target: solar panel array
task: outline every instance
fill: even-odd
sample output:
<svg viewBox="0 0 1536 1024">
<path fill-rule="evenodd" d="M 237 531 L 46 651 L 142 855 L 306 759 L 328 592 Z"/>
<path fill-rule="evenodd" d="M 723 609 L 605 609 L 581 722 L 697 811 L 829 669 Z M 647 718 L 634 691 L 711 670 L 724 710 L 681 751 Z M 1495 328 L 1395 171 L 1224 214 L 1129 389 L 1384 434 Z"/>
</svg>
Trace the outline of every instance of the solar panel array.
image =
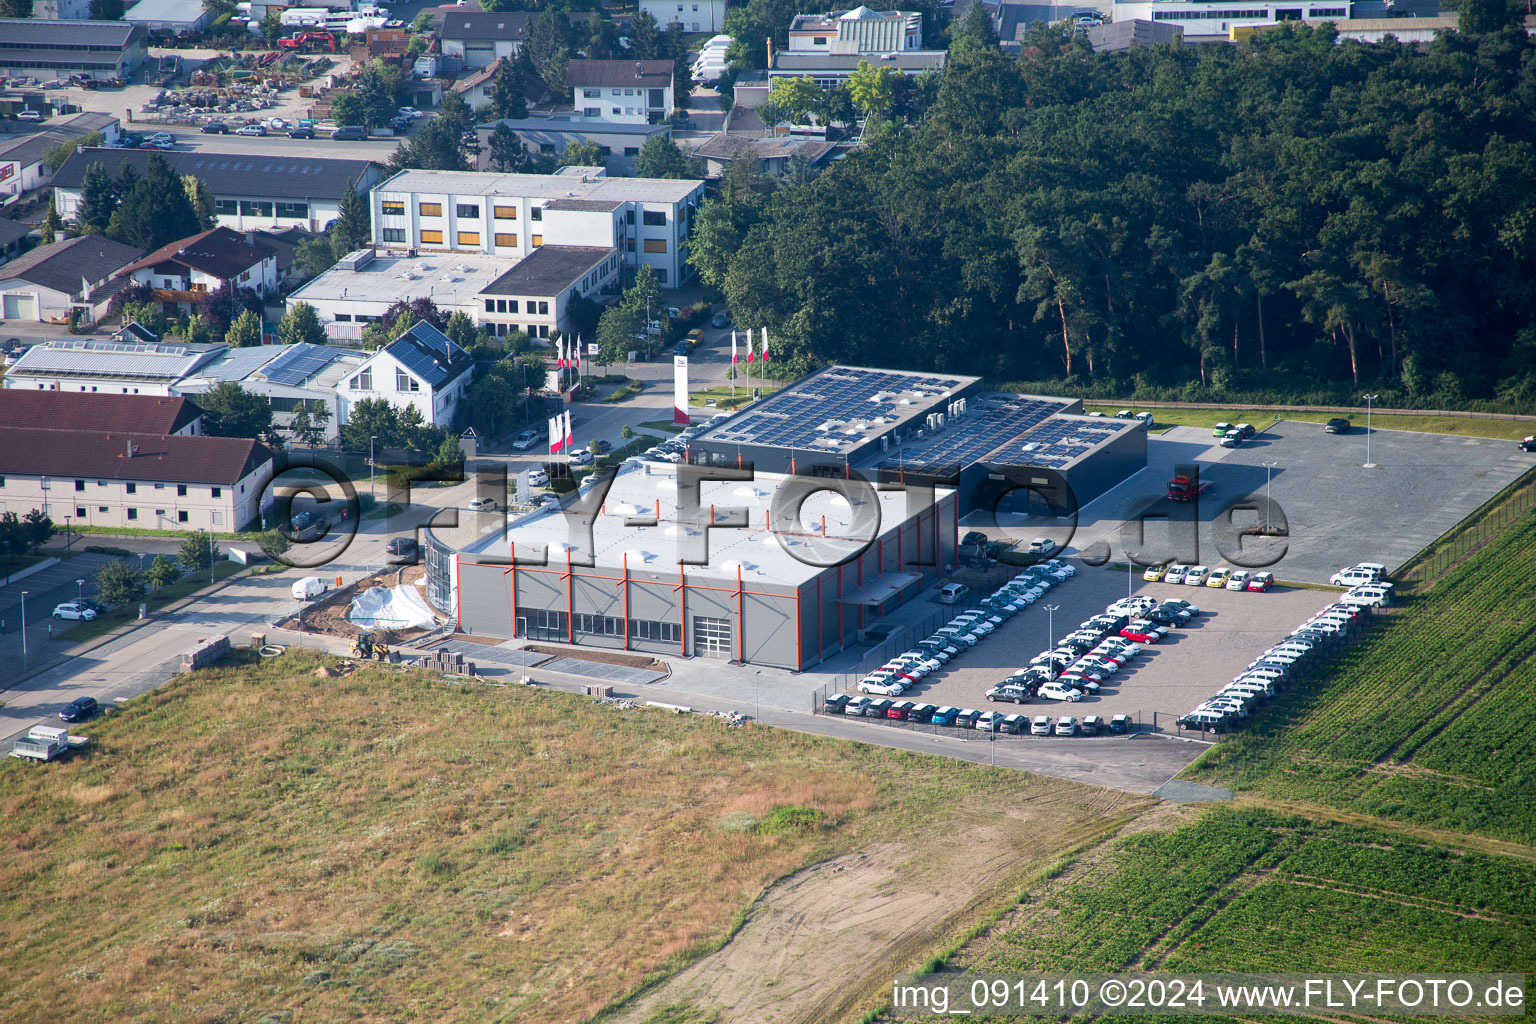
<svg viewBox="0 0 1536 1024">
<path fill-rule="evenodd" d="M 440 380 L 446 368 L 446 353 L 437 358 L 418 344 L 407 344 L 393 346 L 389 353 L 410 371 L 433 385 Z"/>
<path fill-rule="evenodd" d="M 1001 405 L 988 407 L 984 402 L 972 401 L 967 417 L 936 436 L 930 443 L 904 453 L 899 463 L 906 468 L 922 471 L 948 472 L 982 461 L 988 454 L 1030 430 L 1071 404 L 1066 400 L 1051 400 L 1019 396 Z"/>
<path fill-rule="evenodd" d="M 1060 417 L 1048 420 L 1025 436 L 999 450 L 987 461 L 999 465 L 1031 465 L 1060 469 L 1121 431 L 1141 427 L 1136 421 L 1106 420 L 1102 422 L 1074 417 Z"/>
<path fill-rule="evenodd" d="M 929 409 L 945 396 L 970 382 L 966 379 L 839 367 L 820 372 L 792 387 L 771 396 L 703 433 L 699 440 L 832 452 L 841 452 L 883 432 L 889 425 Z"/>
<path fill-rule="evenodd" d="M 60 339 L 49 343 L 50 347 L 59 350 L 77 350 L 99 352 L 144 354 L 157 354 L 173 356 L 184 356 L 188 350 L 182 346 L 143 342 L 128 342 L 112 340 L 90 339 Z"/>
<path fill-rule="evenodd" d="M 337 357 L 338 353 L 324 347 L 307 343 L 298 343 L 274 360 L 264 371 L 264 375 L 273 385 L 298 386 Z"/>
</svg>

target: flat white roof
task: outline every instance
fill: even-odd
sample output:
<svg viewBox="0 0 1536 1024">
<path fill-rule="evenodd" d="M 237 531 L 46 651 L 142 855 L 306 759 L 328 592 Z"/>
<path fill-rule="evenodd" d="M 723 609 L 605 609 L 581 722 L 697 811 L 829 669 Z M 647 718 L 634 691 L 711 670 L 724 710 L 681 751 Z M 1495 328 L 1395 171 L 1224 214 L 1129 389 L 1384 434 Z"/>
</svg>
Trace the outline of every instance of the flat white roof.
<svg viewBox="0 0 1536 1024">
<path fill-rule="evenodd" d="M 820 490 L 805 500 L 795 521 L 781 520 L 769 528 L 772 501 L 787 475 L 758 472 L 752 481 L 704 481 L 700 486 L 698 524 L 682 522 L 678 513 L 678 465 L 630 461 L 621 467 L 591 528 L 595 564 L 614 569 L 626 564 L 630 571 L 676 575 L 681 557 L 707 550 L 708 565 L 686 564 L 685 575 L 734 581 L 739 566 L 744 582 L 795 586 L 813 578 L 829 565 L 854 552 L 863 537 L 885 538 L 885 544 L 894 544 L 894 532 L 920 507 L 916 495 L 900 489 L 856 493 L 853 506 L 840 494 Z M 547 544 L 550 565 L 564 564 L 568 549 L 573 559 L 582 557 L 585 532 L 563 509 L 541 510 L 511 518 L 504 534 L 493 529 L 462 548 L 464 555 L 494 554 L 505 558 L 512 543 L 522 561 Z M 656 526 L 630 526 L 626 518 L 657 517 Z M 744 518 L 744 527 L 726 527 L 725 522 Z M 712 511 L 717 525 L 703 533 Z M 937 487 L 934 500 L 953 492 Z"/>
<path fill-rule="evenodd" d="M 519 262 L 511 258 L 461 252 L 423 253 L 415 257 L 379 255 L 358 271 L 334 266 L 289 295 L 289 306 L 298 301 L 325 302 L 381 303 L 386 306 L 404 297 L 429 297 L 439 306 L 469 306 L 478 293 Z"/>
<path fill-rule="evenodd" d="M 571 167 L 553 175 L 405 170 L 374 187 L 377 193 L 418 193 L 463 196 L 603 199 L 624 202 L 682 202 L 704 185 L 703 180 L 689 179 L 612 178 L 597 176 L 600 169 Z"/>
</svg>

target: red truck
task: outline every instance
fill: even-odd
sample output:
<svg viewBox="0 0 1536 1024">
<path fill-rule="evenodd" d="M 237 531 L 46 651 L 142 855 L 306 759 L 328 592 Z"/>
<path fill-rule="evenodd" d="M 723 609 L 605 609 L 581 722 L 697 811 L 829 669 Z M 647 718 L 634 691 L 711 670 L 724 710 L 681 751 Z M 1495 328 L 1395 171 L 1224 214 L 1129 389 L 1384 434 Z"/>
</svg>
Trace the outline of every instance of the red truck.
<svg viewBox="0 0 1536 1024">
<path fill-rule="evenodd" d="M 1196 477 L 1184 474 L 1175 474 L 1168 485 L 1167 496 L 1169 500 L 1182 503 L 1193 501 L 1199 495 L 1207 491 L 1213 486 L 1212 482 L 1206 481 L 1197 481 Z"/>
</svg>

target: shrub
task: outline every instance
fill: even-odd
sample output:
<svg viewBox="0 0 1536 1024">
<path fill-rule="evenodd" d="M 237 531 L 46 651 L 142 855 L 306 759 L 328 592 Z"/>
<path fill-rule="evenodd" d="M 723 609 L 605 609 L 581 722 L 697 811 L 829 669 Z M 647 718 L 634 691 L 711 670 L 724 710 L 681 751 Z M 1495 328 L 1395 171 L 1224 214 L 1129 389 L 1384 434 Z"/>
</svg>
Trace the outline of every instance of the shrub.
<svg viewBox="0 0 1536 1024">
<path fill-rule="evenodd" d="M 807 831 L 820 825 L 824 816 L 819 809 L 807 807 L 780 806 L 773 809 L 758 822 L 757 832 L 762 835 L 774 835 Z"/>
<path fill-rule="evenodd" d="M 108 555 L 116 557 L 132 557 L 133 553 L 124 548 L 102 545 L 86 545 L 83 550 L 87 552 Z"/>
</svg>

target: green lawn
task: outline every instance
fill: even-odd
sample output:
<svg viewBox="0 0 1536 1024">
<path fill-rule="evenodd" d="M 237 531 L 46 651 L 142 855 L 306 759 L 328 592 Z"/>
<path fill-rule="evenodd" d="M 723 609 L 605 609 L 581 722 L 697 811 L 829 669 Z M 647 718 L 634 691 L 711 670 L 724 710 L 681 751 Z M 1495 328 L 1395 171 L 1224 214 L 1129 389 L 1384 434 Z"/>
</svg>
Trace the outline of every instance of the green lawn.
<svg viewBox="0 0 1536 1024">
<path fill-rule="evenodd" d="M 676 434 L 681 432 L 684 428 L 682 425 L 676 424 L 668 420 L 644 421 L 638 426 L 644 429 L 667 434 Z"/>
<path fill-rule="evenodd" d="M 54 556 L 50 553 L 0 555 L 0 580 L 3 580 L 12 574 L 19 572 L 48 558 Z"/>
<path fill-rule="evenodd" d="M 82 621 L 60 635 L 57 639 L 70 643 L 78 643 L 103 635 L 120 626 L 136 621 L 138 617 L 137 605 L 114 608 L 90 621 Z M 150 592 L 145 599 L 151 614 L 169 604 L 189 596 L 210 585 L 206 572 L 194 574 L 175 583 Z M 247 568 L 235 562 L 223 560 L 215 564 L 215 573 L 218 580 L 226 579 Z"/>
<path fill-rule="evenodd" d="M 1536 432 L 1536 422 L 1465 417 L 1414 415 L 1373 415 L 1370 420 L 1373 428 L 1517 440 Z M 1247 422 L 1262 430 L 1278 415 L 1282 419 L 1321 423 L 1342 414 L 1279 411 L 1267 412 L 1261 410 L 1154 408 L 1149 410 L 1155 418 L 1154 432 L 1177 426 L 1213 427 L 1216 422 Z M 1122 409 L 1143 410 L 1131 403 L 1085 403 L 1085 411 L 1101 411 L 1110 416 Z M 1363 429 L 1366 421 L 1364 408 L 1346 416 L 1354 428 Z"/>
<path fill-rule="evenodd" d="M 693 406 L 702 407 L 707 399 L 715 399 L 717 408 L 723 410 L 733 410 L 752 402 L 752 389 L 747 386 L 744 376 L 736 382 L 734 397 L 730 384 L 695 391 L 690 394 L 690 402 Z M 757 388 L 760 397 L 766 397 L 779 389 L 778 387 L 765 385 L 758 381 L 754 381 L 753 387 Z"/>
<path fill-rule="evenodd" d="M 178 530 L 161 530 L 141 528 L 107 527 L 95 527 L 74 525 L 70 528 L 72 533 L 90 535 L 159 537 L 181 539 L 187 537 L 189 532 Z M 219 540 L 254 541 L 258 534 L 249 532 L 241 533 L 216 532 L 212 535 Z M 63 536 L 61 531 L 56 536 Z"/>
</svg>

